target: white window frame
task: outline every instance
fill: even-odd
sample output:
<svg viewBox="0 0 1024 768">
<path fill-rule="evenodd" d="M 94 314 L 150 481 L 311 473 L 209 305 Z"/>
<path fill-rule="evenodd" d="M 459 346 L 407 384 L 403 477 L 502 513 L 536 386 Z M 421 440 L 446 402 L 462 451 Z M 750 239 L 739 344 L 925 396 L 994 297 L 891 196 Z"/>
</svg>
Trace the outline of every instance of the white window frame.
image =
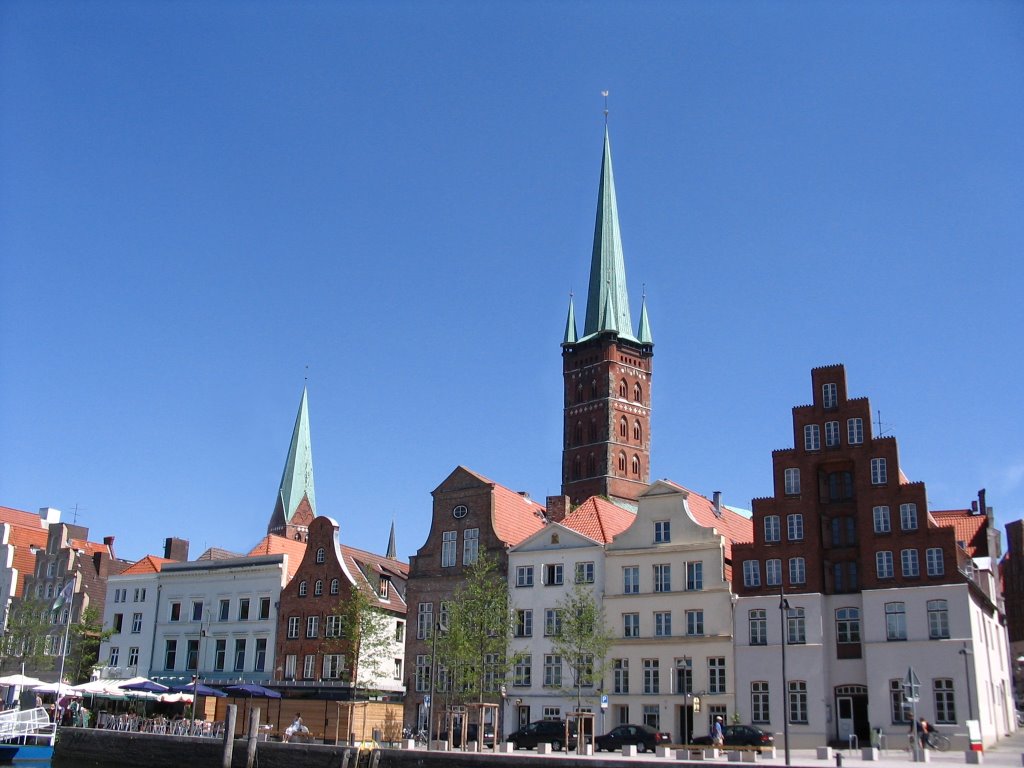
<svg viewBox="0 0 1024 768">
<path fill-rule="evenodd" d="M 871 467 L 871 483 L 874 485 L 887 485 L 887 462 L 885 458 L 881 457 L 871 458 L 870 469 Z"/>
<path fill-rule="evenodd" d="M 806 561 L 804 557 L 793 557 L 789 559 L 789 576 L 791 584 L 806 584 Z"/>
<path fill-rule="evenodd" d="M 880 579 L 889 579 L 894 578 L 894 563 L 892 551 L 884 550 L 876 552 L 876 577 Z"/>
<path fill-rule="evenodd" d="M 840 421 L 829 421 L 825 423 L 825 443 L 826 447 L 836 447 L 840 445 Z"/>
<path fill-rule="evenodd" d="M 454 567 L 456 564 L 457 538 L 458 532 L 454 530 L 442 532 L 441 567 Z"/>
<path fill-rule="evenodd" d="M 764 518 L 764 535 L 765 543 L 778 543 L 781 539 L 781 519 L 779 515 L 766 515 Z"/>
<path fill-rule="evenodd" d="M 654 522 L 654 543 L 671 543 L 671 520 L 659 520 Z"/>
<path fill-rule="evenodd" d="M 524 565 L 516 567 L 516 587 L 523 588 L 533 587 L 534 583 L 534 569 L 533 565 Z"/>
<path fill-rule="evenodd" d="M 926 555 L 927 575 L 933 577 L 944 575 L 944 557 L 942 548 L 937 547 L 926 549 Z"/>
<path fill-rule="evenodd" d="M 910 548 L 901 550 L 901 570 L 903 576 L 912 578 L 920 576 L 920 568 L 918 550 L 914 548 Z"/>
<path fill-rule="evenodd" d="M 891 519 L 890 510 L 887 505 L 873 506 L 873 529 L 875 533 L 887 533 L 891 532 Z"/>
<path fill-rule="evenodd" d="M 821 447 L 820 436 L 820 427 L 816 424 L 810 424 L 804 426 L 804 445 L 805 451 L 819 451 Z"/>
<path fill-rule="evenodd" d="M 802 513 L 795 513 L 787 515 L 787 541 L 803 541 L 805 532 L 804 529 L 804 521 Z"/>
<path fill-rule="evenodd" d="M 471 528 L 464 531 L 463 548 L 463 565 L 472 565 L 477 561 L 479 554 L 479 528 Z"/>
<path fill-rule="evenodd" d="M 822 396 L 823 408 L 830 409 L 837 407 L 838 402 L 837 395 L 837 385 L 834 383 L 825 383 L 822 387 Z"/>
<path fill-rule="evenodd" d="M 848 444 L 853 445 L 858 445 L 863 444 L 864 440 L 863 418 L 856 417 L 847 420 Z"/>
<path fill-rule="evenodd" d="M 918 526 L 918 522 L 917 507 L 916 503 L 904 503 L 900 505 L 900 512 L 901 530 L 906 531 L 910 531 L 917 530 Z"/>
<path fill-rule="evenodd" d="M 801 480 L 799 468 L 786 468 L 784 471 L 784 493 L 787 495 L 799 495 L 801 492 Z"/>
<path fill-rule="evenodd" d="M 782 562 L 780 558 L 770 558 L 765 561 L 766 569 L 766 586 L 780 586 L 782 583 Z"/>
<path fill-rule="evenodd" d="M 744 587 L 751 588 L 760 587 L 761 583 L 760 572 L 760 560 L 745 560 L 743 563 L 743 571 Z"/>
</svg>

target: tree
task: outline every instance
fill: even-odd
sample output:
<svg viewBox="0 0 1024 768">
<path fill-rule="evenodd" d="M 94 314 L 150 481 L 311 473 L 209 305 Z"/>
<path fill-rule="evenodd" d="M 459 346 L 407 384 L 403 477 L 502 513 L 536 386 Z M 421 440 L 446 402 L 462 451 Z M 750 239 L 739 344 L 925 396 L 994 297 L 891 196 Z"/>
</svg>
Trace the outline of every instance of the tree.
<svg viewBox="0 0 1024 768">
<path fill-rule="evenodd" d="M 368 587 L 357 584 L 352 586 L 348 599 L 343 601 L 340 606 L 341 625 L 338 641 L 346 655 L 346 671 L 353 688 L 353 698 L 359 689 L 371 689 L 375 681 L 387 674 L 386 664 L 393 656 L 394 635 L 391 616 L 379 607 L 375 597 L 371 597 Z"/>
<path fill-rule="evenodd" d="M 69 648 L 65 663 L 65 677 L 76 683 L 84 682 L 90 678 L 92 669 L 96 666 L 101 642 L 112 635 L 113 629 L 104 630 L 102 626 L 102 616 L 94 606 L 89 606 L 82 611 L 77 624 L 72 625 L 69 632 Z"/>
<path fill-rule="evenodd" d="M 22 667 L 35 671 L 49 670 L 53 667 L 54 657 L 47 654 L 47 639 L 52 627 L 49 601 L 23 599 L 14 601 L 10 611 L 4 641 L 4 654 L 13 667 Z"/>
<path fill-rule="evenodd" d="M 603 679 L 607 653 L 613 641 L 613 636 L 607 626 L 603 608 L 588 585 L 577 583 L 572 592 L 566 595 L 556 606 L 560 623 L 560 631 L 552 638 L 551 645 L 552 653 L 560 657 L 567 664 L 571 686 L 563 686 L 563 691 L 576 694 L 578 712 L 582 705 L 583 689 L 594 685 L 594 681 Z"/>
<path fill-rule="evenodd" d="M 466 569 L 465 579 L 441 615 L 443 627 L 437 643 L 438 654 L 437 667 L 446 669 L 451 696 L 454 700 L 483 702 L 487 695 L 496 693 L 507 674 L 509 644 L 513 625 L 506 578 L 500 572 L 495 558 L 482 554 Z"/>
</svg>

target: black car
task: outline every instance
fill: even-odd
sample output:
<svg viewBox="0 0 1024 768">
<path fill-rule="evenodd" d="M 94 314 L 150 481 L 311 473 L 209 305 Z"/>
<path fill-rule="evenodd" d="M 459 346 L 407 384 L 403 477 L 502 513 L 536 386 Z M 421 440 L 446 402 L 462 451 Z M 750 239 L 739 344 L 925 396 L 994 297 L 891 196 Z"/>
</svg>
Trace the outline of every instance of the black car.
<svg viewBox="0 0 1024 768">
<path fill-rule="evenodd" d="M 760 749 L 767 749 L 774 746 L 774 736 L 770 733 L 759 727 L 751 725 L 725 725 L 723 729 L 724 741 L 724 746 L 741 746 L 756 747 Z M 712 741 L 710 735 L 690 739 L 691 743 L 697 745 L 711 745 Z"/>
<path fill-rule="evenodd" d="M 670 734 L 658 731 L 647 725 L 622 724 L 618 726 L 605 735 L 597 737 L 595 742 L 596 750 L 619 751 L 623 745 L 636 745 L 638 752 L 653 751 L 659 744 L 668 744 L 671 740 Z"/>
<path fill-rule="evenodd" d="M 484 725 L 483 745 L 489 747 L 493 746 L 495 737 L 493 726 L 489 723 Z M 479 727 L 478 723 L 469 723 L 467 726 L 467 742 L 472 743 L 478 741 Z M 462 745 L 462 733 L 460 728 L 456 728 L 452 734 L 452 746 L 459 749 Z M 440 735 L 442 741 L 447 741 L 448 737 L 447 731 L 443 731 Z"/>
<path fill-rule="evenodd" d="M 560 751 L 566 744 L 566 724 L 564 720 L 542 720 L 532 722 L 507 736 L 507 741 L 513 744 L 515 749 L 524 749 L 535 748 L 540 743 L 550 743 L 553 750 Z M 577 742 L 574 725 L 569 728 L 568 750 L 576 750 Z"/>
</svg>

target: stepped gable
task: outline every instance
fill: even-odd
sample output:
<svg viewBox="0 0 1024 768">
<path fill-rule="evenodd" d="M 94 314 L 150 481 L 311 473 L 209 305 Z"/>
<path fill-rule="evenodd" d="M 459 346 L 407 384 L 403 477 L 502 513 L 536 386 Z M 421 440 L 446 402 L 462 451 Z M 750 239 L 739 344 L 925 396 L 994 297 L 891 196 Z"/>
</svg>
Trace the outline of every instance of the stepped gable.
<svg viewBox="0 0 1024 768">
<path fill-rule="evenodd" d="M 671 480 L 663 480 L 667 483 L 683 490 L 688 494 L 686 501 L 691 513 L 701 526 L 716 528 L 725 538 L 725 558 L 731 562 L 732 558 L 732 545 L 753 542 L 753 524 L 752 520 L 732 510 L 725 504 L 721 504 L 721 517 L 716 515 L 713 501 Z"/>
<path fill-rule="evenodd" d="M 264 555 L 287 554 L 288 581 L 290 581 L 297 571 L 301 563 L 306 550 L 305 542 L 288 538 L 274 534 L 268 534 L 244 556 L 251 557 Z"/>
<path fill-rule="evenodd" d="M 936 526 L 953 528 L 955 532 L 955 539 L 959 545 L 963 547 L 971 558 L 989 556 L 986 533 L 987 529 L 987 517 L 983 514 L 975 513 L 968 509 L 962 510 L 953 510 L 931 511 L 929 515 Z"/>
<path fill-rule="evenodd" d="M 607 544 L 617 535 L 628 528 L 637 519 L 635 514 L 602 497 L 592 496 L 587 499 L 562 520 L 560 524 L 602 544 Z"/>
<path fill-rule="evenodd" d="M 467 473 L 493 488 L 492 524 L 496 535 L 509 546 L 514 546 L 545 526 L 544 507 L 526 496 L 503 486 L 465 467 L 460 468 Z"/>
<path fill-rule="evenodd" d="M 178 561 L 152 555 L 146 555 L 146 556 L 125 568 L 119 575 L 133 575 L 157 573 L 161 571 L 163 565 L 167 563 L 172 563 Z"/>
</svg>

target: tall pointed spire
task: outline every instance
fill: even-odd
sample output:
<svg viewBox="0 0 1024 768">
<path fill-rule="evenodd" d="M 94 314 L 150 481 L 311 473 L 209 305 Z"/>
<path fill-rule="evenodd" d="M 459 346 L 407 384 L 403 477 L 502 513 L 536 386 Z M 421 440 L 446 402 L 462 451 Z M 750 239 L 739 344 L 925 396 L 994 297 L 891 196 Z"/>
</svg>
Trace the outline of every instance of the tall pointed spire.
<svg viewBox="0 0 1024 768">
<path fill-rule="evenodd" d="M 634 341 L 628 298 L 625 270 L 612 166 L 609 133 L 605 126 L 603 154 L 594 237 L 584 337 L 590 336 L 605 331 L 613 331 L 623 338 Z"/>
<path fill-rule="evenodd" d="M 653 345 L 653 341 L 646 306 L 646 296 L 644 295 L 642 301 L 641 313 L 640 318 L 638 336 L 638 341 L 644 345 Z"/>
<path fill-rule="evenodd" d="M 395 524 L 392 520 L 386 555 L 387 559 L 397 560 Z"/>
<path fill-rule="evenodd" d="M 563 344 L 572 344 L 576 343 L 578 339 L 577 334 L 575 314 L 574 313 L 573 296 L 570 292 L 568 312 L 564 336 Z"/>
<path fill-rule="evenodd" d="M 316 514 L 313 467 L 310 433 L 307 390 L 304 385 L 273 514 L 267 531 L 293 537 L 295 533 L 286 529 L 293 526 L 304 528 Z"/>
</svg>

